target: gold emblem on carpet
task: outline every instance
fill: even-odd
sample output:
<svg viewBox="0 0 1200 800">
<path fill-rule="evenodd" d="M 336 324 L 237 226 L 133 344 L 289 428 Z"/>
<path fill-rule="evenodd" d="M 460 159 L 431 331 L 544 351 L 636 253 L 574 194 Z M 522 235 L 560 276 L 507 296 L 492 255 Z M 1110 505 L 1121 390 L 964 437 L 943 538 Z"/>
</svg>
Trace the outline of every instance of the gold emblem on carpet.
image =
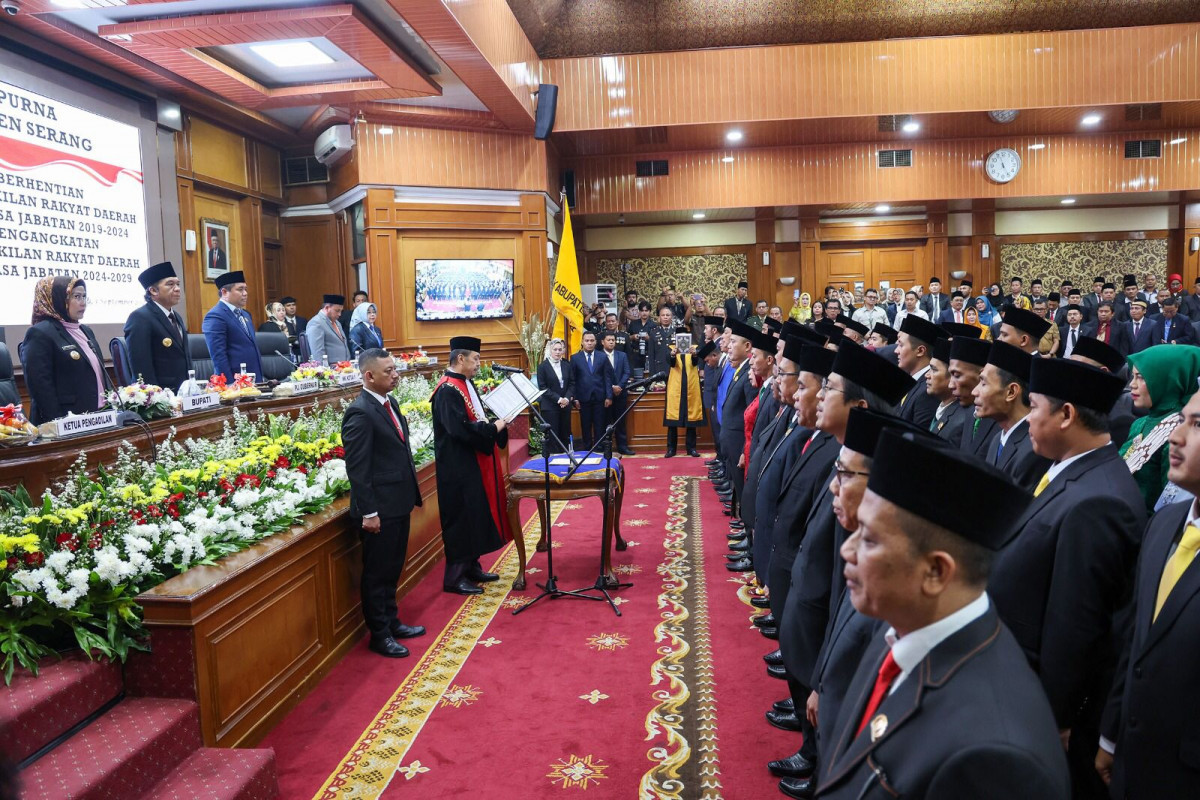
<svg viewBox="0 0 1200 800">
<path fill-rule="evenodd" d="M 444 693 L 438 707 L 452 707 L 457 708 L 472 705 L 479 697 L 482 693 L 482 689 L 468 684 L 464 686 L 455 685 Z"/>
<path fill-rule="evenodd" d="M 597 757 L 588 755 L 582 757 L 572 754 L 565 759 L 561 759 L 551 765 L 551 771 L 548 775 L 552 783 L 557 784 L 561 783 L 561 788 L 580 788 L 586 790 L 591 783 L 596 783 L 609 777 L 604 774 L 609 765 L 605 764 Z"/>
<path fill-rule="evenodd" d="M 588 701 L 590 704 L 595 705 L 602 700 L 609 699 L 609 695 L 601 693 L 599 689 L 594 689 L 589 693 L 579 696 L 580 699 Z"/>
<path fill-rule="evenodd" d="M 627 647 L 629 642 L 629 638 L 619 633 L 602 633 L 589 637 L 587 641 L 588 646 L 600 652 L 612 652 Z"/>
</svg>

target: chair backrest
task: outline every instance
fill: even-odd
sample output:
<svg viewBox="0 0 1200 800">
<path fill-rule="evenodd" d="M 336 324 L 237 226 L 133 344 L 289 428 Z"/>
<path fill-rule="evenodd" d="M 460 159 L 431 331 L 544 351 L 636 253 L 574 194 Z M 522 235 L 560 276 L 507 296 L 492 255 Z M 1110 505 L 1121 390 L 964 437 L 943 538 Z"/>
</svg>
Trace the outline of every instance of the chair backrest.
<svg viewBox="0 0 1200 800">
<path fill-rule="evenodd" d="M 109 348 L 114 370 L 119 386 L 125 386 L 133 384 L 137 377 L 133 373 L 131 360 L 124 337 L 113 337 L 109 343 Z"/>
<path fill-rule="evenodd" d="M 17 404 L 21 402 L 14 376 L 13 366 L 10 353 L 6 344 L 0 341 L 0 405 Z"/>
<path fill-rule="evenodd" d="M 267 380 L 282 380 L 288 377 L 294 369 L 294 365 L 290 358 L 285 357 L 290 351 L 287 335 L 281 332 L 259 331 L 256 335 L 256 340 L 263 367 L 264 374 L 259 378 Z"/>
<path fill-rule="evenodd" d="M 19 360 L 23 367 L 25 363 L 24 355 L 25 349 L 25 342 L 21 341 L 18 345 L 18 356 Z"/>
<path fill-rule="evenodd" d="M 193 366 L 198 381 L 207 381 L 212 375 L 214 371 L 213 363 L 203 334 L 188 333 L 188 344 L 189 354 L 192 358 Z"/>
<path fill-rule="evenodd" d="M 311 351 L 306 333 L 306 331 L 300 331 L 298 334 L 298 340 L 300 348 L 300 358 L 302 363 L 307 362 L 311 360 Z"/>
</svg>

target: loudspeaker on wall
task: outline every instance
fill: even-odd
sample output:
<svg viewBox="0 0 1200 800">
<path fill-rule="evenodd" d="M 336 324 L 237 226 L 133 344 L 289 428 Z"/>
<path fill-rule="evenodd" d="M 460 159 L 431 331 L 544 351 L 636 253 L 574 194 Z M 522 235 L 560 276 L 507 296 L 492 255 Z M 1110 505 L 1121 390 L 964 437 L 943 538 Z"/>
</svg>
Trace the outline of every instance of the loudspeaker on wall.
<svg viewBox="0 0 1200 800">
<path fill-rule="evenodd" d="M 535 123 L 535 138 L 539 140 L 546 140 L 553 130 L 556 114 L 558 87 L 552 84 L 540 84 L 538 90 Z"/>
</svg>

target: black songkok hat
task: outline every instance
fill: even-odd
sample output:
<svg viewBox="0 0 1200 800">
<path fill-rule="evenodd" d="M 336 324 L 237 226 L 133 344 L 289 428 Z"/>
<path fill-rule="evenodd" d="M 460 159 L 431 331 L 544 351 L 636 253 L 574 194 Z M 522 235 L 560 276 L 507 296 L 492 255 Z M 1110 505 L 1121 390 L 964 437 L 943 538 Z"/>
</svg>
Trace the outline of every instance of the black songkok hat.
<svg viewBox="0 0 1200 800">
<path fill-rule="evenodd" d="M 788 333 L 788 337 L 800 339 L 804 344 L 819 347 L 824 347 L 828 342 L 828 337 L 817 331 L 813 326 L 799 325 L 798 330 L 794 330 Z"/>
<path fill-rule="evenodd" d="M 904 317 L 899 330 L 931 346 L 937 339 L 947 336 L 946 331 L 934 324 L 913 314 L 909 314 Z"/>
<path fill-rule="evenodd" d="M 898 332 L 892 327 L 884 323 L 876 323 L 872 331 L 883 336 L 888 344 L 896 344 L 898 337 Z"/>
<path fill-rule="evenodd" d="M 865 348 L 857 347 L 843 347 L 838 350 L 831 371 L 879 396 L 886 402 L 893 404 L 899 403 L 903 398 L 915 385 L 916 381 L 896 364 Z"/>
<path fill-rule="evenodd" d="M 1089 336 L 1082 336 L 1077 342 L 1072 352 L 1072 356 L 1076 355 L 1090 359 L 1099 363 L 1113 373 L 1119 372 L 1126 365 L 1126 358 L 1116 349 L 1096 338 Z"/>
<path fill-rule="evenodd" d="M 1030 372 L 1033 359 L 1031 355 L 1008 343 L 997 341 L 992 344 L 987 363 L 1014 375 L 1027 385 L 1030 380 Z"/>
<path fill-rule="evenodd" d="M 765 334 L 760 332 L 755 334 L 751 341 L 752 347 L 770 355 L 775 355 L 777 352 L 777 346 L 778 338 L 771 334 Z"/>
<path fill-rule="evenodd" d="M 785 319 L 779 333 L 783 337 L 799 335 L 799 331 L 804 330 L 805 326 L 792 319 Z"/>
<path fill-rule="evenodd" d="M 1049 329 L 1051 322 L 1037 315 L 1032 312 L 1016 306 L 1011 306 L 1005 314 L 1003 322 L 1008 325 L 1027 334 L 1036 339 L 1040 339 Z"/>
<path fill-rule="evenodd" d="M 345 298 L 343 295 L 335 294 L 323 294 L 323 304 L 330 305 L 345 305 Z"/>
<path fill-rule="evenodd" d="M 757 335 L 761 335 L 761 332 L 749 325 L 737 319 L 728 319 L 725 326 L 730 329 L 732 334 L 746 339 L 752 342 Z"/>
<path fill-rule="evenodd" d="M 944 364 L 948 364 L 950 355 L 951 340 L 943 338 L 936 340 L 932 348 L 931 358 L 940 361 Z"/>
<path fill-rule="evenodd" d="M 696 355 L 698 359 L 702 360 L 718 349 L 715 341 L 709 341 L 700 347 Z"/>
<path fill-rule="evenodd" d="M 950 360 L 958 360 L 981 367 L 986 365 L 991 349 L 991 343 L 983 340 L 957 337 L 951 341 Z"/>
<path fill-rule="evenodd" d="M 856 332 L 861 336 L 864 337 L 870 332 L 866 325 L 851 318 L 847 318 L 845 324 L 847 328 Z"/>
<path fill-rule="evenodd" d="M 214 282 L 218 290 L 230 285 L 238 283 L 245 283 L 245 277 L 244 272 L 239 270 L 226 272 L 216 277 Z"/>
<path fill-rule="evenodd" d="M 958 323 L 950 321 L 939 324 L 949 336 L 957 338 L 961 337 L 978 339 L 982 337 L 982 329 L 977 326 L 964 323 Z"/>
<path fill-rule="evenodd" d="M 899 433 L 910 433 L 917 437 L 934 438 L 928 430 L 895 416 L 856 406 L 850 408 L 843 444 L 848 449 L 873 459 L 882 431 L 893 430 Z"/>
<path fill-rule="evenodd" d="M 744 280 L 737 282 L 737 288 L 747 288 L 748 290 L 748 282 Z"/>
<path fill-rule="evenodd" d="M 1115 285 L 1110 282 L 1106 282 L 1102 287 L 1102 291 L 1105 290 L 1111 289 L 1115 290 Z"/>
<path fill-rule="evenodd" d="M 1051 291 L 1047 296 L 1047 301 L 1057 302 L 1061 302 L 1061 297 L 1060 293 L 1056 291 Z"/>
<path fill-rule="evenodd" d="M 1124 390 L 1125 382 L 1122 378 L 1080 361 L 1056 359 L 1035 359 L 1031 372 L 1029 391 L 1101 413 L 1108 414 Z"/>
<path fill-rule="evenodd" d="M 474 352 L 480 352 L 481 348 L 481 341 L 479 338 L 467 336 L 458 336 L 450 339 L 449 346 L 451 351 L 458 350 L 466 350 Z"/>
<path fill-rule="evenodd" d="M 1134 276 L 1130 275 L 1126 275 L 1123 282 L 1123 287 L 1125 288 L 1132 287 L 1137 287 L 1138 283 Z"/>
<path fill-rule="evenodd" d="M 719 328 L 723 328 L 725 325 L 725 320 L 723 317 L 715 316 L 704 316 L 703 320 L 705 325 L 713 326 Z"/>
<path fill-rule="evenodd" d="M 773 332 L 778 335 L 782 328 L 782 323 L 779 321 L 769 317 L 763 320 L 764 324 Z"/>
<path fill-rule="evenodd" d="M 931 438 L 885 430 L 879 436 L 867 488 L 881 498 L 916 516 L 992 551 L 998 551 L 1017 534 L 1017 523 L 1032 500 L 1032 495 L 1012 482 L 1006 474 L 972 455 Z M 944 503 L 944 496 L 988 498 L 988 503 L 1005 510 L 1004 514 L 964 515 L 953 503 Z M 936 474 L 940 483 L 938 492 L 929 492 L 929 478 Z"/>
<path fill-rule="evenodd" d="M 798 362 L 800 371 L 807 372 L 824 378 L 828 376 L 832 370 L 834 360 L 837 354 L 833 351 L 826 348 L 809 345 L 803 345 Z"/>
<path fill-rule="evenodd" d="M 152 286 L 158 282 L 165 279 L 178 276 L 171 262 L 167 261 L 158 263 L 139 274 L 138 279 L 139 283 L 147 290 Z"/>
<path fill-rule="evenodd" d="M 1106 278 L 1103 276 L 1097 276 L 1093 278 L 1093 283 L 1102 283 L 1102 284 L 1106 282 Z"/>
<path fill-rule="evenodd" d="M 784 338 L 784 348 L 782 357 L 788 360 L 798 364 L 803 350 L 807 346 L 802 338 L 794 336 L 788 336 Z"/>
<path fill-rule="evenodd" d="M 823 318 L 814 323 L 813 328 L 819 334 L 836 343 L 839 342 L 842 336 L 842 329 L 837 326 L 833 321 Z"/>
</svg>

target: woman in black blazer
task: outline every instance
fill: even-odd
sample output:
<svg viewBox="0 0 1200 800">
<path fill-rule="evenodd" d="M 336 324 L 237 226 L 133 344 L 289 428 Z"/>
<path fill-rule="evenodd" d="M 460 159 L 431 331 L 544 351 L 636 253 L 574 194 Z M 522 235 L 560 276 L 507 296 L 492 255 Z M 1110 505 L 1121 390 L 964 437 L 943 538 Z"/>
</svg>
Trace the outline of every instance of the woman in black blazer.
<svg viewBox="0 0 1200 800">
<path fill-rule="evenodd" d="M 40 279 L 36 285 L 32 325 L 25 335 L 23 364 L 25 379 L 31 399 L 30 419 L 35 425 L 63 417 L 69 412 L 78 414 L 96 411 L 104 405 L 104 392 L 112 387 L 99 346 L 91 329 L 79 322 L 86 310 L 87 296 L 84 281 L 69 276 Z"/>
<path fill-rule="evenodd" d="M 564 356 L 566 347 L 563 339 L 554 339 L 550 344 L 549 356 L 537 367 L 538 388 L 546 390 L 538 402 L 543 416 L 559 439 L 566 445 L 571 434 L 571 402 L 573 398 L 574 382 L 571 364 Z M 562 451 L 552 438 L 546 442 L 545 453 L 550 454 Z"/>
</svg>

